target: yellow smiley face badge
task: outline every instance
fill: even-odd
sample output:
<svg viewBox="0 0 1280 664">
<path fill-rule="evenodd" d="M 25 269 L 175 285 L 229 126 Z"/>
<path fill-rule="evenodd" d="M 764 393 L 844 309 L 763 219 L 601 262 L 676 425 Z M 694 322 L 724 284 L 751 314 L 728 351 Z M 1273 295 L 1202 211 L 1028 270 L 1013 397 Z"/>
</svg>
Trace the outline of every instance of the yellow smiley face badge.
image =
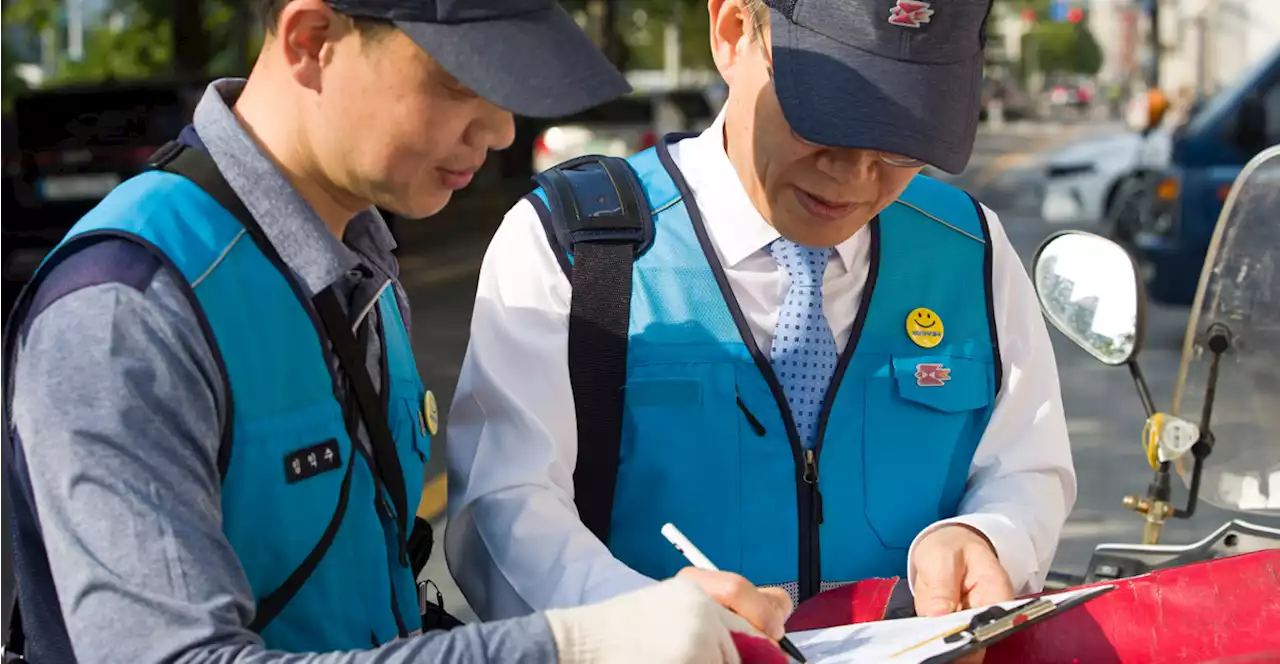
<svg viewBox="0 0 1280 664">
<path fill-rule="evenodd" d="M 439 420 L 437 403 L 433 393 L 428 391 L 424 395 L 422 416 L 425 432 L 435 436 L 438 430 L 438 420 Z"/>
<path fill-rule="evenodd" d="M 909 338 L 917 345 L 924 348 L 932 348 L 936 346 L 942 341 L 944 334 L 944 328 L 942 320 L 935 312 L 930 309 L 921 307 L 911 311 L 906 320 L 906 328 Z"/>
</svg>

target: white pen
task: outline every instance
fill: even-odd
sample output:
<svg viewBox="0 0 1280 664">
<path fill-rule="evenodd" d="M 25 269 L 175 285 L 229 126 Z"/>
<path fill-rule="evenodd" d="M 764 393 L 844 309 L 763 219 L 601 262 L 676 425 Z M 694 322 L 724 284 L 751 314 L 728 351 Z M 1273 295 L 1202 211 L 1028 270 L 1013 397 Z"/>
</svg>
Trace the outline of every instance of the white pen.
<svg viewBox="0 0 1280 664">
<path fill-rule="evenodd" d="M 712 571 L 720 570 L 686 537 L 671 523 L 666 523 L 661 529 L 662 535 L 696 568 Z M 803 663 L 807 662 L 806 658 L 792 642 L 784 635 L 778 643 L 783 652 L 796 661 Z"/>
<path fill-rule="evenodd" d="M 717 567 L 671 523 L 666 523 L 661 530 L 662 535 L 696 568 L 713 571 L 719 571 Z"/>
</svg>

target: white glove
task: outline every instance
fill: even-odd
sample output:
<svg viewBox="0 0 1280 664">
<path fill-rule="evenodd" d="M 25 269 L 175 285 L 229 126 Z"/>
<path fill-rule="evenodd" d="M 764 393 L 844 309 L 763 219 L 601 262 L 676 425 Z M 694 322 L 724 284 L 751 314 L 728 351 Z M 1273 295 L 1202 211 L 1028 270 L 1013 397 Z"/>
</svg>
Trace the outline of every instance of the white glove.
<svg viewBox="0 0 1280 664">
<path fill-rule="evenodd" d="M 545 614 L 554 635 L 561 664 L 582 664 L 598 662 L 633 662 L 639 664 L 694 663 L 701 664 L 739 664 L 741 660 L 730 635 L 730 630 L 761 637 L 761 633 L 743 619 L 720 606 L 696 584 L 684 578 L 674 578 L 638 591 L 632 592 L 598 604 L 568 609 L 549 610 Z"/>
</svg>

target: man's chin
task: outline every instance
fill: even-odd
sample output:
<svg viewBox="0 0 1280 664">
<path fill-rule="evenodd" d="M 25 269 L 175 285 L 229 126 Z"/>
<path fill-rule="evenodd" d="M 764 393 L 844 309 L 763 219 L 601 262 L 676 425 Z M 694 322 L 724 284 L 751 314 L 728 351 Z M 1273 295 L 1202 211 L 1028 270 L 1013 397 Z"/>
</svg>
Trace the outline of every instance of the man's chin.
<svg viewBox="0 0 1280 664">
<path fill-rule="evenodd" d="M 847 240 L 871 220 L 858 218 L 834 221 L 818 220 L 804 214 L 803 219 L 793 219 L 787 224 L 774 224 L 782 236 L 803 246 L 813 248 L 833 247 Z"/>
<path fill-rule="evenodd" d="M 378 207 L 406 220 L 419 220 L 434 216 L 443 210 L 451 200 L 452 192 L 445 193 L 431 196 L 429 200 L 411 201 L 390 201 L 378 203 Z"/>
</svg>

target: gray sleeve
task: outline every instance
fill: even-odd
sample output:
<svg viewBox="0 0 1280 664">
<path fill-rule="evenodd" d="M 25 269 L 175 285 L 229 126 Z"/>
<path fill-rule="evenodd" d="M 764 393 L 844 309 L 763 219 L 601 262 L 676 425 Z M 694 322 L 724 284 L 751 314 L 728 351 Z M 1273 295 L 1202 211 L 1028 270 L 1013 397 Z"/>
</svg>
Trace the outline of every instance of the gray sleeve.
<svg viewBox="0 0 1280 664">
<path fill-rule="evenodd" d="M 259 637 L 248 629 L 254 602 L 244 573 L 221 528 L 220 484 L 216 465 L 222 386 L 210 348 L 172 274 L 162 269 L 143 292 L 119 283 L 95 284 L 64 296 L 37 314 L 15 355 L 13 419 L 25 453 L 38 516 L 61 608 L 79 662 L 361 663 L 454 662 L 555 662 L 555 643 L 544 617 L 535 615 L 515 621 L 477 625 L 393 642 L 375 650 L 334 653 L 290 654 L 267 651 Z"/>
</svg>

